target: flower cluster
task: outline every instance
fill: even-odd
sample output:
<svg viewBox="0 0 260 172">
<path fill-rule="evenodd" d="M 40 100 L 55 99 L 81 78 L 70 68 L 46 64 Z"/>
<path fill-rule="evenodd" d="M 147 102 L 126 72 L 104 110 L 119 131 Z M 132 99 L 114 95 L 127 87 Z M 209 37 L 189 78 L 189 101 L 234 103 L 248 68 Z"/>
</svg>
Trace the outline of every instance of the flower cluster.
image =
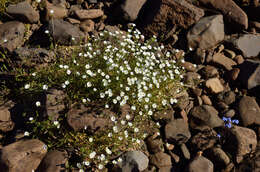
<svg viewBox="0 0 260 172">
<path fill-rule="evenodd" d="M 233 120 L 232 121 L 230 117 L 226 118 L 228 117 L 222 117 L 222 119 L 225 123 L 225 127 L 231 128 L 233 123 L 238 124 L 239 122 L 239 120 L 235 119 Z"/>
<path fill-rule="evenodd" d="M 78 169 L 85 169 L 91 166 L 101 170 L 108 163 L 111 156 L 132 149 L 139 149 L 143 139 L 147 136 L 147 128 L 151 128 L 160 127 L 160 123 L 151 125 L 151 120 L 154 113 L 177 103 L 176 96 L 185 89 L 181 81 L 184 70 L 179 65 L 183 60 L 178 61 L 174 60 L 174 54 L 163 47 L 165 46 L 159 46 L 155 36 L 144 42 L 144 36 L 136 29 L 131 25 L 130 29 L 126 32 L 119 31 L 111 32 L 105 31 L 100 33 L 97 37 L 93 36 L 87 44 L 81 46 L 72 53 L 71 56 L 62 58 L 56 63 L 48 68 L 35 72 L 30 75 L 30 82 L 24 86 L 24 90 L 39 90 L 46 91 L 51 88 L 58 88 L 64 91 L 68 96 L 72 103 L 78 103 L 87 105 L 91 103 L 97 103 L 102 105 L 104 109 L 113 109 L 116 114 L 107 118 L 114 124 L 111 128 L 99 133 L 89 134 L 86 129 L 76 133 L 70 131 L 58 121 L 64 121 L 64 119 L 47 123 L 54 126 L 53 129 L 63 131 L 58 133 L 63 135 L 54 137 L 60 139 L 56 145 L 73 145 L 77 152 L 82 158 L 82 162 L 77 164 Z M 129 106 L 131 113 L 122 116 L 119 109 L 125 106 Z M 115 164 L 123 160 L 120 158 L 111 162 Z M 41 107 L 40 100 L 35 103 L 36 107 Z M 69 136 L 65 134 L 69 132 Z M 46 124 L 43 120 L 42 123 Z"/>
</svg>

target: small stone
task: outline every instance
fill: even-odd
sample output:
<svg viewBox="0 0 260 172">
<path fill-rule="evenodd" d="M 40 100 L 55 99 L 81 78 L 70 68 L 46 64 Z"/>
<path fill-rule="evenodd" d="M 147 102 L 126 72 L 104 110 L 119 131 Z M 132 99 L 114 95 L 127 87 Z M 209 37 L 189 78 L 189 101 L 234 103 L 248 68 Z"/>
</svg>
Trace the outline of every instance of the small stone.
<svg viewBox="0 0 260 172">
<path fill-rule="evenodd" d="M 13 129 L 15 125 L 11 118 L 11 110 L 10 110 L 13 106 L 14 105 L 13 102 L 10 101 L 6 103 L 5 104 L 0 106 L 0 130 L 3 132 L 7 132 L 13 130 Z"/>
<path fill-rule="evenodd" d="M 208 105 L 212 105 L 212 103 L 210 99 L 207 95 L 202 95 L 201 97 L 204 103 L 204 104 Z"/>
<path fill-rule="evenodd" d="M 80 23 L 80 28 L 83 30 L 81 31 L 88 32 L 93 32 L 94 30 L 95 23 L 91 20 L 84 20 L 84 21 Z"/>
<path fill-rule="evenodd" d="M 244 61 L 244 59 L 242 55 L 238 55 L 233 59 L 235 60 L 237 64 L 242 64 Z"/>
<path fill-rule="evenodd" d="M 225 90 L 224 89 L 224 88 L 222 84 L 219 79 L 215 77 L 215 78 L 208 79 L 205 84 L 207 88 L 208 88 L 214 93 L 219 93 Z"/>
<path fill-rule="evenodd" d="M 162 140 L 158 139 L 153 139 L 152 135 L 151 137 L 148 138 L 146 142 L 147 143 L 147 147 L 149 151 L 149 152 L 154 153 L 162 152 L 163 150 L 163 144 Z"/>
<path fill-rule="evenodd" d="M 194 88 L 193 91 L 193 93 L 197 96 L 201 96 L 202 92 L 202 89 L 198 88 Z"/>
<path fill-rule="evenodd" d="M 231 110 L 228 110 L 225 114 L 226 117 L 233 118 L 235 115 L 235 110 L 233 109 L 229 109 Z"/>
<path fill-rule="evenodd" d="M 184 144 L 182 144 L 181 147 L 182 152 L 184 156 L 186 159 L 190 159 L 190 153 L 186 145 Z"/>
<path fill-rule="evenodd" d="M 213 62 L 214 62 L 220 65 L 226 69 L 226 70 L 230 70 L 233 68 L 231 67 L 237 65 L 235 61 L 234 61 L 230 58 L 229 58 L 224 55 L 220 53 L 217 53 L 213 55 Z"/>
<path fill-rule="evenodd" d="M 207 158 L 208 156 L 212 162 L 218 167 L 222 168 L 226 166 L 230 163 L 230 159 L 226 153 L 220 148 L 215 147 L 211 149 L 208 150 L 210 151 L 206 154 L 208 154 Z"/>
<path fill-rule="evenodd" d="M 146 0 L 125 0 L 123 4 L 121 5 L 122 15 L 124 19 L 128 21 L 132 21 L 132 22 L 137 19 L 139 12 L 144 4 L 145 4 Z"/>
<path fill-rule="evenodd" d="M 214 171 L 214 167 L 212 162 L 206 158 L 202 156 L 197 156 L 194 160 L 190 162 L 188 169 L 188 172 L 212 172 Z"/>
<path fill-rule="evenodd" d="M 119 167 L 120 167 L 122 171 L 131 171 L 136 170 L 141 171 L 145 170 L 148 166 L 149 160 L 147 156 L 143 153 L 140 151 L 129 151 L 122 155 L 122 161 L 123 162 L 119 163 Z"/>
<path fill-rule="evenodd" d="M 104 12 L 102 10 L 98 9 L 89 9 L 87 10 L 77 10 L 76 9 L 75 14 L 80 20 L 93 19 L 98 18 L 104 15 Z"/>
<path fill-rule="evenodd" d="M 238 68 L 234 68 L 230 71 L 229 72 L 228 74 L 230 79 L 234 81 L 238 78 L 240 71 L 240 69 Z"/>
<path fill-rule="evenodd" d="M 150 155 L 150 163 L 154 165 L 158 168 L 160 168 L 170 166 L 172 165 L 171 158 L 168 154 L 162 152 L 158 152 L 158 153 Z"/>
<path fill-rule="evenodd" d="M 192 137 L 191 142 L 194 147 L 198 150 L 199 150 L 203 151 L 208 149 L 212 147 L 216 144 L 217 140 L 216 135 L 218 134 L 212 129 L 203 129 L 203 130 Z"/>
<path fill-rule="evenodd" d="M 72 18 L 67 18 L 66 20 L 72 24 L 80 24 L 80 21 L 76 19 Z"/>
<path fill-rule="evenodd" d="M 206 66 L 200 70 L 201 75 L 206 79 L 218 76 L 218 72 L 217 68 L 216 68 L 213 66 L 208 65 Z"/>
<path fill-rule="evenodd" d="M 234 59 L 236 57 L 236 53 L 233 51 L 228 49 L 224 49 L 224 55 L 228 57 L 229 58 Z"/>
</svg>

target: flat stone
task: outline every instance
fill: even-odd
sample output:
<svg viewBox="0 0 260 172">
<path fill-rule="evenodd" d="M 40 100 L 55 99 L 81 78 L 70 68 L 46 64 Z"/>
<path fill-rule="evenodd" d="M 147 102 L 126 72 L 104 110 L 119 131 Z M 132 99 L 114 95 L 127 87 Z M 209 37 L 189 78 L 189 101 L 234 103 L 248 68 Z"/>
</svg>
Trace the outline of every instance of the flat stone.
<svg viewBox="0 0 260 172">
<path fill-rule="evenodd" d="M 237 64 L 242 64 L 244 61 L 244 59 L 242 55 L 238 55 L 233 59 L 235 60 Z"/>
<path fill-rule="evenodd" d="M 213 66 L 208 65 L 204 67 L 200 70 L 201 75 L 206 79 L 218 76 L 219 74 L 217 68 L 216 68 Z"/>
<path fill-rule="evenodd" d="M 137 19 L 139 12 L 144 4 L 145 4 L 146 0 L 125 0 L 123 4 L 121 4 L 121 7 L 120 5 L 122 12 L 123 18 L 128 21 L 132 21 L 132 22 Z"/>
<path fill-rule="evenodd" d="M 147 140 L 146 142 L 148 150 L 150 151 L 148 152 L 155 153 L 162 152 L 163 150 L 163 144 L 162 140 L 158 139 L 154 139 L 153 136 L 150 136 Z"/>
<path fill-rule="evenodd" d="M 72 18 L 67 18 L 67 21 L 71 23 L 72 24 L 80 24 L 80 21 L 76 19 Z"/>
<path fill-rule="evenodd" d="M 122 171 L 134 171 L 136 170 L 141 171 L 145 170 L 148 166 L 149 160 L 148 158 L 143 152 L 139 151 L 129 151 L 124 154 L 123 154 L 121 158 L 122 158 L 122 162 L 118 164 Z"/>
<path fill-rule="evenodd" d="M 10 144 L 6 146 L 1 149 L 0 160 L 0 169 L 4 171 L 24 172 L 26 171 L 31 172 L 32 170 L 36 170 L 42 160 L 47 152 L 46 145 L 42 142 L 36 139 L 33 139 L 29 140 L 23 140 Z"/>
<path fill-rule="evenodd" d="M 211 149 L 210 148 L 207 154 L 209 156 L 207 156 L 216 166 L 221 168 L 221 167 L 223 168 L 229 164 L 230 163 L 230 159 L 226 153 L 220 148 L 215 147 Z"/>
<path fill-rule="evenodd" d="M 65 165 L 68 160 L 67 158 L 68 156 L 66 152 L 62 152 L 55 150 L 51 150 L 53 151 L 48 152 L 41 162 L 38 169 L 39 171 L 40 172 L 56 172 L 65 171 Z"/>
<path fill-rule="evenodd" d="M 236 39 L 233 41 L 232 42 L 236 48 L 237 48 L 243 52 L 244 57 L 249 58 L 256 57 L 260 55 L 260 37 L 259 35 L 249 34 L 245 34 Z"/>
<path fill-rule="evenodd" d="M 255 124 L 260 125 L 260 108 L 254 97 L 245 96 L 240 100 L 239 104 L 239 108 L 238 106 L 240 116 L 242 120 L 243 125 L 246 126 L 253 124 Z"/>
<path fill-rule="evenodd" d="M 236 94 L 232 91 L 226 91 L 228 92 L 223 92 L 219 94 L 218 95 L 217 97 L 219 101 L 223 101 L 225 104 L 229 105 L 235 102 L 236 98 Z"/>
<path fill-rule="evenodd" d="M 198 156 L 193 160 L 191 161 L 188 168 L 188 172 L 213 172 L 214 170 L 214 166 L 212 162 L 206 158 L 202 156 Z"/>
<path fill-rule="evenodd" d="M 216 77 L 214 78 L 208 79 L 205 84 L 207 88 L 208 88 L 214 93 L 219 93 L 225 90 L 224 89 L 224 88 L 222 84 L 218 78 Z"/>
<path fill-rule="evenodd" d="M 192 109 L 190 113 L 192 117 L 191 120 L 195 122 L 197 124 L 197 128 L 198 127 L 208 126 L 212 128 L 219 127 L 223 126 L 224 124 L 223 120 L 220 119 L 218 115 L 218 111 L 212 106 L 207 105 L 203 105 L 201 106 L 196 106 Z"/>
<path fill-rule="evenodd" d="M 227 18 L 229 22 L 229 24 L 232 24 L 234 28 L 235 28 L 239 30 L 247 29 L 248 27 L 248 18 L 246 13 L 232 0 L 198 0 L 205 5 L 206 5 L 219 11 L 224 15 L 224 18 Z"/>
<path fill-rule="evenodd" d="M 6 49 L 11 52 L 17 48 L 17 47 L 22 46 L 23 42 L 24 35 L 25 31 L 25 27 L 23 23 L 16 21 L 11 21 L 0 25 L 0 48 L 2 48 Z"/>
<path fill-rule="evenodd" d="M 202 95 L 201 97 L 204 103 L 204 104 L 208 105 L 212 105 L 212 103 L 210 99 L 207 95 Z"/>
<path fill-rule="evenodd" d="M 143 11 L 142 15 L 139 16 L 140 22 L 139 22 L 142 28 L 144 28 L 145 32 L 145 33 L 158 36 L 165 35 L 165 33 L 168 33 L 173 30 L 173 26 L 175 25 L 186 29 L 188 28 L 195 23 L 204 15 L 204 11 L 200 8 L 197 7 L 190 3 L 189 3 L 185 0 L 164 0 L 160 1 L 147 1 L 145 5 L 143 7 Z"/>
<path fill-rule="evenodd" d="M 213 55 L 213 62 L 214 62 L 220 65 L 226 69 L 226 70 L 230 70 L 233 68 L 231 67 L 237 65 L 235 61 L 234 61 L 230 58 L 226 57 L 224 54 L 220 53 L 217 53 Z"/>
<path fill-rule="evenodd" d="M 224 39 L 224 35 L 225 35 L 224 31 L 224 27 L 223 16 L 221 15 L 216 15 L 212 16 L 206 17 L 200 19 L 189 31 L 187 35 L 188 44 L 188 48 L 189 47 L 193 49 L 199 48 L 202 49 L 208 49 L 213 47 Z"/>
<path fill-rule="evenodd" d="M 186 143 L 191 136 L 191 134 L 189 130 L 188 123 L 184 121 L 186 120 L 181 119 L 177 119 L 172 121 L 167 124 L 166 125 L 164 130 L 165 132 L 165 136 L 167 140 L 169 143 L 180 144 Z"/>
<path fill-rule="evenodd" d="M 7 8 L 6 12 L 10 15 L 18 19 L 23 22 L 32 23 L 37 23 L 39 21 L 40 17 L 38 12 L 33 9 L 33 8 L 28 1 L 24 1 L 14 5 L 9 5 Z"/>
<path fill-rule="evenodd" d="M 218 140 L 216 136 L 217 136 L 217 133 L 212 129 L 202 129 L 201 131 L 192 137 L 191 142 L 194 148 L 196 148 L 196 150 L 200 150 L 203 151 L 213 147 L 217 142 Z M 193 128 L 195 128 L 194 126 Z"/>
<path fill-rule="evenodd" d="M 104 12 L 102 10 L 98 9 L 89 9 L 87 10 L 77 10 L 76 9 L 75 14 L 80 20 L 93 19 L 98 18 L 104 15 Z"/>
</svg>

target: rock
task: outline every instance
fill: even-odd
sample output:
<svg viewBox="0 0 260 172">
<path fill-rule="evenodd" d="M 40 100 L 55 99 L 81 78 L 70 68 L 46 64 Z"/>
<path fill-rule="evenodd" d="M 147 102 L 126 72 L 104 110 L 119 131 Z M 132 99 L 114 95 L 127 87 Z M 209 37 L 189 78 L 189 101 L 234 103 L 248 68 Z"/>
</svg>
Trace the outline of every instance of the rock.
<svg viewBox="0 0 260 172">
<path fill-rule="evenodd" d="M 46 7 L 46 13 L 45 20 L 48 21 L 52 19 L 62 19 L 68 16 L 68 11 L 64 6 L 60 5 L 55 5 L 48 2 L 48 0 L 45 0 L 46 5 L 45 9 Z"/>
<path fill-rule="evenodd" d="M 168 154 L 162 152 L 158 152 L 158 153 L 150 155 L 150 163 L 154 165 L 158 168 L 160 168 L 170 166 L 172 165 L 171 158 Z"/>
<path fill-rule="evenodd" d="M 171 143 L 176 144 L 181 144 L 186 143 L 191 136 L 188 125 L 188 123 L 184 121 L 186 120 L 181 119 L 177 119 L 172 121 L 167 124 L 166 125 L 164 130 L 165 132 L 165 136 L 168 142 Z"/>
<path fill-rule="evenodd" d="M 189 47 L 193 49 L 199 48 L 202 49 L 208 49 L 213 47 L 217 44 L 224 39 L 224 35 L 225 35 L 224 31 L 224 27 L 223 16 L 221 15 L 215 15 L 213 16 L 205 17 L 199 20 L 189 31 L 187 35 L 188 44 L 188 48 Z"/>
<path fill-rule="evenodd" d="M 225 151 L 227 151 L 234 155 L 235 155 L 236 162 L 239 163 L 243 160 L 243 156 L 244 156 L 255 151 L 256 149 L 257 141 L 257 137 L 255 132 L 251 129 L 234 125 L 231 129 L 229 138 L 228 138 L 226 142 L 223 146 Z"/>
<path fill-rule="evenodd" d="M 249 60 L 245 60 L 244 63 L 243 63 L 239 66 L 240 72 L 238 76 L 238 80 L 239 80 L 249 89 L 253 89 L 251 88 L 258 87 L 260 84 L 260 61 Z"/>
<path fill-rule="evenodd" d="M 207 105 L 204 105 L 200 106 L 196 106 L 191 110 L 190 114 L 192 118 L 191 119 L 192 121 L 196 123 L 196 128 L 199 127 L 199 128 L 201 127 L 208 126 L 212 128 L 219 127 L 224 125 L 224 122 L 220 119 L 218 115 L 218 111 L 212 106 Z"/>
<path fill-rule="evenodd" d="M 219 94 L 218 93 L 218 97 L 217 95 L 219 101 L 223 101 L 225 104 L 229 105 L 235 102 L 236 96 L 236 94 L 232 91 L 226 91 L 228 92 L 223 92 Z"/>
<path fill-rule="evenodd" d="M 48 117 L 49 118 L 54 121 L 57 120 L 61 113 L 65 111 L 65 100 L 66 96 L 64 92 L 60 90 L 55 89 L 51 89 L 47 91 L 46 96 L 45 108 L 45 113 Z"/>
<path fill-rule="evenodd" d="M 253 124 L 255 124 L 260 125 L 260 109 L 254 97 L 245 96 L 240 100 L 238 109 L 239 111 L 240 116 L 242 120 L 243 126 L 247 126 Z"/>
<path fill-rule="evenodd" d="M 38 22 L 40 18 L 39 13 L 35 11 L 28 1 L 24 1 L 14 5 L 9 5 L 7 8 L 7 13 L 15 18 L 16 18 L 23 22 L 30 23 L 36 23 Z"/>
<path fill-rule="evenodd" d="M 235 115 L 235 110 L 233 109 L 231 109 L 227 111 L 224 115 L 225 116 L 231 118 L 233 118 Z"/>
<path fill-rule="evenodd" d="M 191 161 L 188 168 L 188 172 L 213 172 L 214 170 L 214 166 L 212 162 L 206 158 L 202 156 L 197 156 L 193 161 L 192 159 L 192 163 Z"/>
<path fill-rule="evenodd" d="M 0 169 L 4 171 L 8 171 L 23 172 L 27 171 L 30 172 L 33 170 L 36 170 L 41 161 L 47 152 L 47 146 L 42 142 L 36 139 L 32 139 L 30 140 L 23 140 L 10 144 L 6 146 L 1 149 L 0 160 Z"/>
<path fill-rule="evenodd" d="M 197 134 L 192 137 L 191 141 L 192 145 L 197 149 L 195 150 L 199 150 L 203 151 L 210 148 L 214 146 L 214 145 L 217 141 L 217 133 L 212 129 L 207 129 L 203 130 Z"/>
<path fill-rule="evenodd" d="M 196 69 L 195 65 L 189 62 L 185 62 L 180 65 L 183 66 L 187 71 L 191 72 L 195 72 L 196 70 Z"/>
<path fill-rule="evenodd" d="M 205 62 L 206 56 L 207 55 L 206 50 L 205 50 L 198 48 L 196 49 L 196 53 L 194 57 L 195 62 L 199 64 L 203 64 Z"/>
<path fill-rule="evenodd" d="M 238 55 L 233 59 L 235 60 L 237 64 L 242 64 L 244 61 L 244 59 L 242 55 Z"/>
<path fill-rule="evenodd" d="M 208 65 L 204 67 L 200 70 L 201 75 L 206 79 L 218 76 L 219 74 L 217 68 L 216 68 L 213 66 Z"/>
<path fill-rule="evenodd" d="M 170 172 L 174 171 L 174 168 L 171 166 L 164 166 L 166 167 L 162 167 L 158 169 L 158 172 Z"/>
<path fill-rule="evenodd" d="M 181 145 L 181 150 L 183 154 L 186 159 L 190 159 L 190 153 L 186 145 L 184 144 Z"/>
<path fill-rule="evenodd" d="M 65 163 L 66 163 L 68 159 L 67 158 L 68 156 L 66 152 L 62 152 L 55 150 L 51 150 L 53 151 L 48 152 L 44 158 L 41 162 L 38 168 L 39 172 L 56 172 L 65 171 Z"/>
<path fill-rule="evenodd" d="M 256 57 L 260 55 L 260 37 L 259 35 L 249 34 L 245 34 L 239 37 L 239 38 L 232 41 L 233 45 L 242 52 L 244 57 L 249 58 Z"/>
<path fill-rule="evenodd" d="M 25 66 L 30 67 L 34 67 L 38 65 L 43 65 L 41 66 L 47 65 L 51 62 L 55 60 L 55 56 L 54 52 L 46 50 L 47 49 L 39 48 L 32 48 L 22 47 L 15 50 L 14 53 L 17 59 L 19 59 L 18 63 Z"/>
<path fill-rule="evenodd" d="M 174 119 L 174 112 L 172 108 L 170 107 L 167 109 L 162 111 L 156 112 L 153 116 L 153 118 L 157 121 L 165 122 L 169 122 Z"/>
<path fill-rule="evenodd" d="M 13 130 L 13 129 L 15 125 L 11 118 L 11 114 L 10 110 L 13 106 L 13 102 L 10 101 L 0 106 L 0 130 L 3 132 L 7 132 Z"/>
<path fill-rule="evenodd" d="M 213 62 L 218 64 L 225 68 L 226 70 L 230 70 L 233 68 L 231 67 L 237 65 L 236 62 L 231 59 L 227 57 L 223 54 L 219 53 L 217 53 L 213 55 Z"/>
<path fill-rule="evenodd" d="M 185 72 L 184 79 L 185 84 L 188 84 L 192 86 L 196 86 L 199 82 L 201 77 L 198 73 L 192 72 L 187 72 L 186 74 Z"/>
<path fill-rule="evenodd" d="M 99 107 L 85 107 L 84 105 L 80 105 L 74 107 L 68 112 L 67 121 L 70 127 L 75 131 L 77 131 L 85 129 L 89 132 L 93 133 L 97 131 L 106 129 L 108 126 L 112 126 L 113 125 L 111 119 L 110 121 L 110 117 L 115 116 L 116 116 L 112 111 L 105 109 L 101 109 L 101 107 L 97 108 Z M 103 115 L 98 115 L 101 114 Z"/>
<path fill-rule="evenodd" d="M 122 162 L 118 164 L 122 171 L 141 171 L 145 170 L 148 166 L 149 160 L 147 156 L 143 153 L 140 151 L 129 151 L 122 155 Z"/>
<path fill-rule="evenodd" d="M 55 42 L 62 45 L 72 45 L 79 44 L 84 37 L 84 33 L 80 31 L 81 30 L 77 27 L 73 25 L 68 22 L 64 21 L 60 19 L 53 19 L 55 20 L 51 20 L 48 25 L 48 29 L 50 32 Z M 54 27 L 54 32 L 53 30 Z"/>
<path fill-rule="evenodd" d="M 234 28 L 241 30 L 249 28 L 248 27 L 248 18 L 246 13 L 232 0 L 198 0 L 205 5 L 209 6 L 221 12 L 224 16 L 224 18 L 226 18 L 230 25 L 232 24 Z"/>
<path fill-rule="evenodd" d="M 125 20 L 133 22 L 134 21 L 137 19 L 139 12 L 144 4 L 145 4 L 146 0 L 125 0 L 123 4 L 122 3 L 120 7 L 122 11 L 122 14 L 121 14 Z"/>
<path fill-rule="evenodd" d="M 207 153 L 207 157 L 212 161 L 215 166 L 221 169 L 222 169 L 230 163 L 230 159 L 226 153 L 221 148 L 215 147 L 213 148 L 208 150 Z"/>
<path fill-rule="evenodd" d="M 202 89 L 200 88 L 195 88 L 192 90 L 195 95 L 197 96 L 201 96 L 202 92 Z"/>
<path fill-rule="evenodd" d="M 9 51 L 11 52 L 23 44 L 23 39 L 25 31 L 25 27 L 23 23 L 16 21 L 11 21 L 0 25 L 0 48 L 5 48 Z"/>
<path fill-rule="evenodd" d="M 154 153 L 163 152 L 163 144 L 162 140 L 158 139 L 154 139 L 153 136 L 150 136 L 147 140 L 146 142 L 148 150 L 150 151 L 148 152 Z"/>
<path fill-rule="evenodd" d="M 214 78 L 208 79 L 205 84 L 207 88 L 208 88 L 214 93 L 219 93 L 225 90 L 224 89 L 224 88 L 222 84 L 218 78 L 216 77 Z"/>
<path fill-rule="evenodd" d="M 94 30 L 95 23 L 91 20 L 84 20 L 84 21 L 80 23 L 80 28 L 83 30 L 81 31 L 88 32 L 93 32 Z"/>
<path fill-rule="evenodd" d="M 210 99 L 207 95 L 202 95 L 201 97 L 204 103 L 204 104 L 208 105 L 212 105 L 212 103 Z"/>
<path fill-rule="evenodd" d="M 76 19 L 72 18 L 68 18 L 65 20 L 72 24 L 80 24 L 80 21 Z"/>
<path fill-rule="evenodd" d="M 93 19 L 98 18 L 104 15 L 104 12 L 102 10 L 98 9 L 89 9 L 87 10 L 77 10 L 76 9 L 75 14 L 80 20 Z"/>
<path fill-rule="evenodd" d="M 227 56 L 229 58 L 234 59 L 236 57 L 236 53 L 233 51 L 228 49 L 224 49 L 224 51 L 223 51 L 225 56 Z"/>
<path fill-rule="evenodd" d="M 144 5 L 142 9 L 143 13 L 139 16 L 141 28 L 144 28 L 146 34 L 155 34 L 156 36 L 160 36 L 173 30 L 173 26 L 176 25 L 183 28 L 187 28 L 186 29 L 195 23 L 204 15 L 204 11 L 201 9 L 189 3 L 185 0 L 161 0 L 157 1 L 149 1 Z"/>
<path fill-rule="evenodd" d="M 240 72 L 240 69 L 238 68 L 233 68 L 230 72 L 229 70 L 228 76 L 231 80 L 235 81 L 238 77 Z"/>
</svg>

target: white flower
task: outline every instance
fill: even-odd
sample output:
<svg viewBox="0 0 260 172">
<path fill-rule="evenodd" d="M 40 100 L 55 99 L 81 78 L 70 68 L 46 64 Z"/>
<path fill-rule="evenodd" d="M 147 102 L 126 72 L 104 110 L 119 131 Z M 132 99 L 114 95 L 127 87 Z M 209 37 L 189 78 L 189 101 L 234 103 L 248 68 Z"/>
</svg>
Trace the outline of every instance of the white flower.
<svg viewBox="0 0 260 172">
<path fill-rule="evenodd" d="M 31 76 L 36 76 L 36 72 L 35 72 L 31 74 L 33 75 Z"/>
<path fill-rule="evenodd" d="M 81 164 L 79 163 L 76 164 L 78 168 L 82 168 Z"/>
<path fill-rule="evenodd" d="M 49 30 L 45 30 L 45 34 L 49 34 Z"/>
<path fill-rule="evenodd" d="M 33 119 L 33 117 L 30 117 L 29 120 L 32 121 Z"/>
<path fill-rule="evenodd" d="M 109 105 L 107 104 L 106 103 L 105 108 L 109 108 Z"/>
<path fill-rule="evenodd" d="M 53 14 L 54 12 L 54 10 L 52 8 L 49 12 L 51 13 L 49 14 Z"/>
<path fill-rule="evenodd" d="M 136 140 L 137 144 L 140 144 L 142 142 L 138 139 Z"/>
<path fill-rule="evenodd" d="M 89 154 L 89 158 L 92 159 L 96 156 L 96 152 L 94 150 L 93 152 Z"/>
<path fill-rule="evenodd" d="M 115 122 L 116 120 L 115 116 L 113 116 L 110 118 L 112 122 Z"/>
<path fill-rule="evenodd" d="M 6 39 L 4 39 L 4 43 L 5 43 L 9 40 Z"/>
<path fill-rule="evenodd" d="M 90 164 L 90 162 L 89 161 L 85 161 L 82 163 L 86 166 L 89 166 Z"/>
<path fill-rule="evenodd" d="M 27 131 L 25 131 L 24 134 L 24 136 L 29 136 L 30 133 Z"/>
<path fill-rule="evenodd" d="M 128 125 L 131 127 L 134 125 L 130 122 L 128 122 Z"/>
<path fill-rule="evenodd" d="M 89 142 L 93 142 L 94 139 L 91 137 L 89 138 Z"/>
<path fill-rule="evenodd" d="M 122 158 L 120 158 L 122 157 L 118 158 L 117 162 L 118 160 L 118 162 L 122 162 Z"/>
<path fill-rule="evenodd" d="M 167 100 L 163 99 L 165 100 L 162 100 L 162 103 L 164 107 L 167 103 Z"/>
<path fill-rule="evenodd" d="M 108 137 L 112 137 L 112 133 L 108 133 Z"/>
<path fill-rule="evenodd" d="M 99 168 L 100 170 L 104 168 L 104 165 L 103 164 L 99 164 L 98 166 L 98 170 Z"/>
<path fill-rule="evenodd" d="M 48 86 L 47 85 L 43 85 L 42 89 L 43 87 L 43 90 L 47 90 L 48 88 Z"/>
<path fill-rule="evenodd" d="M 66 86 L 63 82 L 62 87 L 62 88 L 66 88 Z"/>
<path fill-rule="evenodd" d="M 128 119 L 129 121 L 131 117 L 128 113 L 126 116 L 127 121 Z"/>
<path fill-rule="evenodd" d="M 116 134 L 118 132 L 118 128 L 119 127 L 115 126 L 114 125 L 113 130 Z"/>
<path fill-rule="evenodd" d="M 30 87 L 30 84 L 25 84 L 24 88 L 27 89 L 31 88 Z"/>
<path fill-rule="evenodd" d="M 137 132 L 135 133 L 139 132 L 139 129 L 138 128 L 134 128 L 134 132 Z"/>
<path fill-rule="evenodd" d="M 70 82 L 67 80 L 65 81 L 65 85 L 69 85 Z"/>
<path fill-rule="evenodd" d="M 53 123 L 55 126 L 59 125 L 59 122 L 55 120 Z"/>
<path fill-rule="evenodd" d="M 87 101 L 84 97 L 82 100 L 83 103 L 86 103 Z"/>
<path fill-rule="evenodd" d="M 84 172 L 84 170 L 82 169 L 80 169 L 79 172 Z"/>
<path fill-rule="evenodd" d="M 112 152 L 107 146 L 105 149 L 106 153 L 110 155 L 111 153 L 112 155 Z"/>
<path fill-rule="evenodd" d="M 125 120 L 121 120 L 121 124 L 124 125 L 126 124 L 126 121 Z"/>
<path fill-rule="evenodd" d="M 171 98 L 170 101 L 171 104 L 177 103 L 177 99 L 173 98 Z"/>
<path fill-rule="evenodd" d="M 100 156 L 100 160 L 103 161 L 104 161 L 106 157 L 104 156 L 106 155 L 102 154 Z"/>
<path fill-rule="evenodd" d="M 120 135 L 118 138 L 121 142 L 123 139 Z"/>
<path fill-rule="evenodd" d="M 69 75 L 72 73 L 70 72 L 72 71 L 68 70 L 65 72 Z"/>
<path fill-rule="evenodd" d="M 37 101 L 36 104 L 37 107 L 41 106 L 41 105 L 40 101 Z"/>
<path fill-rule="evenodd" d="M 148 116 L 149 114 L 151 116 L 153 113 L 150 109 L 148 112 Z"/>
<path fill-rule="evenodd" d="M 131 110 L 136 110 L 136 106 L 132 105 L 134 106 L 131 106 Z"/>
<path fill-rule="evenodd" d="M 75 38 L 73 37 L 70 39 L 73 41 L 75 41 Z"/>
</svg>

